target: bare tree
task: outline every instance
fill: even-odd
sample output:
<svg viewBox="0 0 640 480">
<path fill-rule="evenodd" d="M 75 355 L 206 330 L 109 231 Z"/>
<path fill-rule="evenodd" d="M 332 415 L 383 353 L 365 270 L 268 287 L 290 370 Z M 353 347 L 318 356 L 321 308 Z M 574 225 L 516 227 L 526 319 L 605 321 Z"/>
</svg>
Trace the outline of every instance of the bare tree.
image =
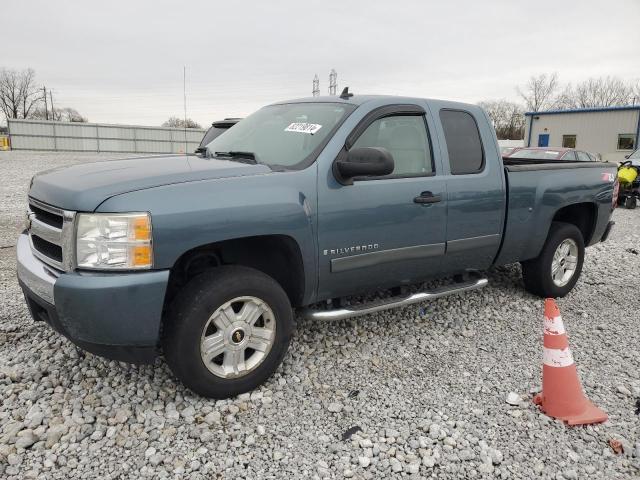
<svg viewBox="0 0 640 480">
<path fill-rule="evenodd" d="M 626 83 L 618 77 L 608 77 L 591 78 L 578 84 L 576 87 L 574 96 L 576 105 L 580 108 L 620 106 L 632 104 L 634 85 L 631 83 Z"/>
<path fill-rule="evenodd" d="M 575 92 L 571 84 L 567 84 L 559 94 L 554 98 L 551 108 L 559 110 L 574 109 L 578 107 Z"/>
<path fill-rule="evenodd" d="M 68 107 L 60 108 L 56 108 L 52 111 L 48 110 L 48 117 L 43 107 L 38 107 L 31 114 L 30 118 L 37 119 L 46 119 L 65 122 L 71 122 L 84 123 L 88 122 L 88 119 L 80 114 L 77 110 Z"/>
<path fill-rule="evenodd" d="M 53 119 L 58 121 L 69 122 L 84 123 L 88 122 L 88 119 L 80 114 L 77 110 L 72 108 L 66 107 L 59 109 L 54 109 L 53 114 Z"/>
<path fill-rule="evenodd" d="M 526 84 L 522 87 L 516 87 L 517 94 L 524 100 L 526 107 L 529 111 L 539 111 L 547 109 L 553 106 L 555 94 L 559 86 L 557 73 L 551 74 L 542 74 L 535 76 L 531 76 Z"/>
<path fill-rule="evenodd" d="M 201 125 L 189 118 L 185 120 L 175 116 L 172 116 L 166 121 L 162 124 L 163 127 L 182 128 L 187 128 L 202 129 Z"/>
<path fill-rule="evenodd" d="M 27 69 L 19 71 L 3 68 L 0 71 L 0 108 L 7 119 L 12 118 L 29 118 L 42 100 L 40 89 L 35 86 L 35 72 L 31 69 Z"/>
<path fill-rule="evenodd" d="M 494 127 L 502 123 L 505 116 L 505 106 L 506 100 L 490 100 L 486 101 L 482 101 L 477 104 L 484 109 L 492 122 Z"/>
<path fill-rule="evenodd" d="M 494 126 L 497 135 L 499 139 L 522 139 L 524 134 L 524 125 L 525 121 L 523 108 L 519 104 L 502 99 L 503 100 L 491 100 L 478 103 L 487 113 Z"/>
<path fill-rule="evenodd" d="M 631 104 L 634 105 L 639 105 L 640 103 L 640 80 L 636 80 L 632 85 L 631 90 L 632 95 Z"/>
</svg>

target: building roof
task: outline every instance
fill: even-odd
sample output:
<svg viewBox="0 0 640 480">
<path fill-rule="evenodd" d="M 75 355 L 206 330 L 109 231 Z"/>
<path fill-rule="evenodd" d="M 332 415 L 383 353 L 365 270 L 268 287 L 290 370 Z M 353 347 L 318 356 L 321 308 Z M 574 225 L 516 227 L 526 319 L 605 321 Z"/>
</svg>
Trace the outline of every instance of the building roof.
<svg viewBox="0 0 640 480">
<path fill-rule="evenodd" d="M 625 106 L 603 107 L 582 108 L 576 109 L 557 110 L 553 110 L 533 112 L 526 112 L 525 116 L 540 115 L 559 114 L 580 113 L 607 112 L 614 111 L 636 110 L 640 110 L 640 105 L 634 105 L 632 106 Z"/>
</svg>

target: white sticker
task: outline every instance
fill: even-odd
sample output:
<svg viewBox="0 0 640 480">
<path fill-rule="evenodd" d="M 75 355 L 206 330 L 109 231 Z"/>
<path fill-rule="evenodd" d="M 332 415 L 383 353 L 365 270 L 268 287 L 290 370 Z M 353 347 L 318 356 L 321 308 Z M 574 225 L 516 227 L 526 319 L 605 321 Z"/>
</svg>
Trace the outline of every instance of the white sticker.
<svg viewBox="0 0 640 480">
<path fill-rule="evenodd" d="M 322 128 L 322 125 L 309 123 L 292 123 L 287 127 L 286 127 L 284 131 L 289 132 L 308 133 L 312 135 Z"/>
</svg>

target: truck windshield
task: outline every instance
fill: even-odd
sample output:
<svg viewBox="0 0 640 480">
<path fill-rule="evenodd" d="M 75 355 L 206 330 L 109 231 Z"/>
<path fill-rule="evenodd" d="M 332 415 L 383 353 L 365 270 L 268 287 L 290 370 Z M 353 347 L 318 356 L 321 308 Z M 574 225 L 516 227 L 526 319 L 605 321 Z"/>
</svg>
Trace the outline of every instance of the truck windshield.
<svg viewBox="0 0 640 480">
<path fill-rule="evenodd" d="M 305 167 L 306 162 L 316 151 L 324 146 L 330 135 L 356 107 L 348 104 L 328 103 L 295 103 L 267 106 L 257 111 L 241 121 L 222 135 L 216 138 L 207 145 L 208 153 L 215 157 L 215 152 L 251 152 L 256 162 L 275 167 L 295 169 Z M 229 158 L 228 154 L 219 158 Z"/>
</svg>

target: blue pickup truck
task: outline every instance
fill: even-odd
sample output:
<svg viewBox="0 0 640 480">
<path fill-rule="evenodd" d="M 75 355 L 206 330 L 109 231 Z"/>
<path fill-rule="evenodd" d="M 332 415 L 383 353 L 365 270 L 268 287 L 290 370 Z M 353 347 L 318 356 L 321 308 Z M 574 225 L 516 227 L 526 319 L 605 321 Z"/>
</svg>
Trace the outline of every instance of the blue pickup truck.
<svg viewBox="0 0 640 480">
<path fill-rule="evenodd" d="M 491 266 L 521 262 L 525 289 L 538 296 L 562 297 L 579 281 L 586 247 L 605 240 L 613 224 L 610 220 L 615 203 L 616 165 L 606 163 L 550 161 L 512 158 L 502 159 L 494 131 L 485 112 L 479 106 L 438 100 L 383 96 L 354 96 L 346 91 L 341 96 L 285 101 L 261 108 L 213 140 L 198 155 L 158 156 L 79 165 L 37 174 L 30 183 L 27 227 L 17 243 L 18 277 L 33 319 L 44 321 L 84 350 L 115 360 L 150 363 L 161 351 L 172 371 L 188 388 L 207 397 L 222 398 L 248 391 L 268 379 L 286 354 L 293 328 L 295 309 L 316 320 L 341 319 L 483 287 L 488 281 L 479 273 Z M 386 299 L 354 305 L 344 299 L 358 294 L 387 290 Z M 415 286 L 432 278 L 450 279 L 443 287 L 415 290 Z"/>
</svg>

